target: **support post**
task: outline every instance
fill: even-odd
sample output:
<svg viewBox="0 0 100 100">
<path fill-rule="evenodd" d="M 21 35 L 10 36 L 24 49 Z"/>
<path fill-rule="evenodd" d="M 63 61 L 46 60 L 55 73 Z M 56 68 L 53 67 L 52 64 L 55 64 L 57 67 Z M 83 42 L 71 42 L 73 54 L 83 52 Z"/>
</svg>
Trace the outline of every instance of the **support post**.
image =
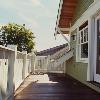
<svg viewBox="0 0 100 100">
<path fill-rule="evenodd" d="M 23 81 L 24 80 L 26 76 L 25 74 L 25 70 L 27 66 L 26 67 L 27 55 L 27 51 L 23 51 L 24 55 L 23 56 L 23 63 L 22 76 Z"/>
<path fill-rule="evenodd" d="M 7 46 L 13 49 L 15 50 L 13 51 L 9 51 L 8 62 L 8 80 L 7 84 L 8 82 L 7 87 L 7 100 L 13 100 L 14 98 L 15 85 L 14 80 L 14 70 L 15 72 L 14 67 L 16 66 L 16 62 L 17 50 L 17 46 L 15 45 L 11 45 Z"/>
<path fill-rule="evenodd" d="M 35 71 L 35 62 L 36 56 L 33 51 L 31 54 L 31 72 L 34 73 Z"/>
</svg>

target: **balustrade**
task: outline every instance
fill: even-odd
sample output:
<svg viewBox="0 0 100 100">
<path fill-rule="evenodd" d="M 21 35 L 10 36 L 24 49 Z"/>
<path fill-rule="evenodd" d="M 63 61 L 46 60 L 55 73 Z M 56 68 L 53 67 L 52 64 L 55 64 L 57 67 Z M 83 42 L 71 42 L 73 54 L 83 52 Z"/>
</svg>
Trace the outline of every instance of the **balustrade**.
<svg viewBox="0 0 100 100">
<path fill-rule="evenodd" d="M 24 80 L 33 70 L 30 69 L 35 69 L 31 67 L 34 67 L 33 59 L 36 59 L 31 57 L 36 57 L 33 55 L 35 55 L 34 53 L 30 54 L 28 54 L 25 52 L 21 52 L 17 51 L 17 47 L 15 46 L 9 46 L 10 48 L 2 46 L 0 46 L 0 100 L 6 100 L 11 96 L 13 96 L 14 92 L 20 85 Z"/>
</svg>

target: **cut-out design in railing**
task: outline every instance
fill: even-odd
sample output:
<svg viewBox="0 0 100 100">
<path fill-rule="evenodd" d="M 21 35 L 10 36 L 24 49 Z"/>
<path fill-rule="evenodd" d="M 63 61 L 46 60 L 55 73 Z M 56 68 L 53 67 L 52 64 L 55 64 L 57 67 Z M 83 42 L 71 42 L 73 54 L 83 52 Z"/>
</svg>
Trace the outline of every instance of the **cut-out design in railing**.
<svg viewBox="0 0 100 100">
<path fill-rule="evenodd" d="M 69 51 L 69 47 L 68 46 L 66 47 L 52 55 L 51 55 L 50 59 L 52 60 L 52 59 L 56 60 L 60 58 L 64 55 Z"/>
</svg>

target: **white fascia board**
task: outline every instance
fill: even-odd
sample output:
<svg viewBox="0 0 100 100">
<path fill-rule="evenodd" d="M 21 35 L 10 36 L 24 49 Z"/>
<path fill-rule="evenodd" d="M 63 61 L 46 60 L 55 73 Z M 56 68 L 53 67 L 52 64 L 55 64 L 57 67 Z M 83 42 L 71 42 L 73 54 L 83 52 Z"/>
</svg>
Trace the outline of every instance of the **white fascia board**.
<svg viewBox="0 0 100 100">
<path fill-rule="evenodd" d="M 60 1 L 60 6 L 58 12 L 59 10 L 58 15 L 56 27 L 57 30 L 57 28 L 58 27 L 60 18 L 62 6 L 63 4 L 63 0 Z M 57 31 L 56 29 L 55 36 L 57 33 Z"/>
</svg>

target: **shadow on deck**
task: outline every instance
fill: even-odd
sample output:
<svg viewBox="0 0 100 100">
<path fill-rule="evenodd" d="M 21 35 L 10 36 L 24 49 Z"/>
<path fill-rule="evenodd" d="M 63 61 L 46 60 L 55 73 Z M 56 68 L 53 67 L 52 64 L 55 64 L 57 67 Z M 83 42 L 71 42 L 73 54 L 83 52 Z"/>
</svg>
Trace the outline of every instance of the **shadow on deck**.
<svg viewBox="0 0 100 100">
<path fill-rule="evenodd" d="M 43 75 L 30 75 L 24 82 L 16 92 L 15 95 L 15 100 L 100 100 L 100 94 L 91 89 L 83 84 L 77 81 L 69 76 L 66 76 L 66 77 L 59 74 L 45 74 Z"/>
</svg>

